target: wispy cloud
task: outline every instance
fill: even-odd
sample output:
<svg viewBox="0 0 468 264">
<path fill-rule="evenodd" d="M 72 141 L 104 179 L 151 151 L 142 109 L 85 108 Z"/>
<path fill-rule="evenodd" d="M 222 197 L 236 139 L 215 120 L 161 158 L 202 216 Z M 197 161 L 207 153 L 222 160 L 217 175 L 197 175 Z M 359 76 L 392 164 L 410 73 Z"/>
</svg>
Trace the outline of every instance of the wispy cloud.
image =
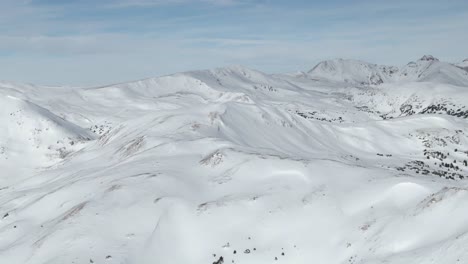
<svg viewBox="0 0 468 264">
<path fill-rule="evenodd" d="M 71 1 L 32 0 L 28 1 L 4 0 L 0 4 L 0 79 L 49 83 L 96 84 L 133 79 L 192 69 L 207 68 L 232 64 L 241 64 L 269 72 L 307 70 L 320 60 L 335 57 L 345 57 L 363 59 L 378 63 L 401 64 L 429 52 L 446 60 L 460 60 L 466 57 L 464 43 L 468 42 L 466 31 L 468 27 L 468 2 L 455 0 L 449 3 L 435 0 L 395 1 L 330 1 L 326 3 L 315 1 L 292 1 L 287 3 L 275 0 L 252 1 L 244 0 L 114 0 L 85 0 Z"/>
<path fill-rule="evenodd" d="M 170 5 L 183 4 L 187 4 L 200 3 L 216 5 L 221 6 L 228 6 L 242 3 L 238 0 L 117 0 L 110 3 L 105 6 L 112 7 L 124 8 L 129 7 L 138 7 L 159 6 Z"/>
</svg>

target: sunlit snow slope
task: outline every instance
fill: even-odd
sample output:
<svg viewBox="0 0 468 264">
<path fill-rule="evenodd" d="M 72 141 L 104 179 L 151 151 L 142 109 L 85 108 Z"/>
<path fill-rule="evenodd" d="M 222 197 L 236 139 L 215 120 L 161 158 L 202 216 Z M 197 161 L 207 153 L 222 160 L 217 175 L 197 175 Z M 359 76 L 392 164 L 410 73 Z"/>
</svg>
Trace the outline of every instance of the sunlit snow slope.
<svg viewBox="0 0 468 264">
<path fill-rule="evenodd" d="M 127 83 L 91 88 L 48 87 L 0 82 L 0 263 L 59 264 L 69 263 L 142 264 L 280 263 L 369 264 L 434 263 L 441 264 L 468 263 L 468 72 L 454 65 L 442 62 L 431 56 L 426 56 L 401 68 L 340 59 L 320 63 L 309 72 L 295 75 L 270 75 L 238 66 L 177 74 Z"/>
</svg>

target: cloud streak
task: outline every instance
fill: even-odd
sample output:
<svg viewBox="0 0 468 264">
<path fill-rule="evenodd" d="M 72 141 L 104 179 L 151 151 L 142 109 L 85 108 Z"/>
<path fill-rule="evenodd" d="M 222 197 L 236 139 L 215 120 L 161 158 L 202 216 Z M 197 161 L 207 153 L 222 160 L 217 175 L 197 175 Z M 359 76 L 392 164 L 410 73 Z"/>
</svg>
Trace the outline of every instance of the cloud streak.
<svg viewBox="0 0 468 264">
<path fill-rule="evenodd" d="M 241 2 L 237 0 L 120 0 L 118 1 L 114 1 L 105 6 L 110 7 L 118 8 L 139 7 L 143 7 L 160 6 L 169 5 L 192 4 L 197 3 L 217 5 L 218 6 L 230 6 L 240 4 Z"/>
<path fill-rule="evenodd" d="M 0 6 L 0 79 L 56 84 L 67 84 L 88 85 L 129 80 L 187 70 L 235 64 L 241 64 L 269 72 L 284 72 L 309 69 L 320 60 L 336 57 L 356 58 L 384 64 L 403 64 L 426 53 L 433 53 L 442 59 L 456 61 L 468 57 L 463 44 L 468 42 L 467 30 L 468 4 L 455 0 L 449 4 L 438 1 L 355 1 L 351 4 L 339 1 L 327 3 L 311 1 L 292 2 L 287 5 L 280 1 L 267 0 L 261 1 L 171 0 L 167 1 L 141 0 L 100 1 L 98 5 L 90 5 L 90 0 L 53 2 L 46 0 L 34 0 L 27 2 L 5 0 Z"/>
</svg>

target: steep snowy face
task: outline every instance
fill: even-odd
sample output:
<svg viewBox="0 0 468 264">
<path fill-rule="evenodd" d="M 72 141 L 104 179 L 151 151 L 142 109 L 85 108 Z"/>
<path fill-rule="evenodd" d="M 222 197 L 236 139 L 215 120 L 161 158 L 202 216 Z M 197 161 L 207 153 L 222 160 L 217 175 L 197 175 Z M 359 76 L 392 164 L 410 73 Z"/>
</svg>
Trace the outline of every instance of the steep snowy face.
<svg viewBox="0 0 468 264">
<path fill-rule="evenodd" d="M 30 176 L 31 170 L 39 166 L 50 166 L 66 158 L 67 155 L 80 149 L 89 141 L 96 137 L 93 133 L 65 120 L 46 109 L 32 102 L 2 93 L 0 95 L 0 119 L 2 124 L 0 128 L 0 167 L 3 168 L 3 173 L 0 179 L 0 184 L 4 182 L 20 180 L 23 176 Z"/>
<path fill-rule="evenodd" d="M 411 78 L 399 80 L 399 69 L 357 61 L 335 60 L 322 63 L 307 74 L 291 75 L 271 75 L 239 66 L 182 73 L 127 83 L 88 88 L 45 87 L 0 83 L 0 263 L 51 264 L 76 263 L 135 264 L 220 264 L 231 263 L 262 264 L 281 263 L 308 264 L 312 263 L 397 264 L 405 263 L 434 264 L 468 263 L 466 224 L 468 220 L 468 86 L 453 85 L 441 82 L 441 71 L 453 71 L 442 62 L 427 56 L 407 71 Z M 419 73 L 428 81 L 412 80 Z"/>
<path fill-rule="evenodd" d="M 315 79 L 349 83 L 351 84 L 366 85 L 377 85 L 391 80 L 398 71 L 396 67 L 378 65 L 356 60 L 335 59 L 326 61 L 320 63 L 308 72 L 309 77 Z"/>
</svg>

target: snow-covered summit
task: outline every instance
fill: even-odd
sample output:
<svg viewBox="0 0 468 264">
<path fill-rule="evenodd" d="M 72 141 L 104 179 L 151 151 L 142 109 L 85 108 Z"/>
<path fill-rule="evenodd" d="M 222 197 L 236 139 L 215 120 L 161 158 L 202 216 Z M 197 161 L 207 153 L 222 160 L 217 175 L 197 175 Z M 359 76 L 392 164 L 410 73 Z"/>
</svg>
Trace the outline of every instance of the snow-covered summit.
<svg viewBox="0 0 468 264">
<path fill-rule="evenodd" d="M 342 59 L 335 59 L 321 62 L 308 72 L 310 78 L 327 80 L 357 84 L 370 84 L 377 85 L 391 80 L 393 76 L 398 70 L 396 67 L 378 65 L 358 60 Z"/>
<path fill-rule="evenodd" d="M 406 81 L 429 82 L 442 83 L 460 86 L 468 86 L 468 73 L 460 69 L 452 64 L 435 60 L 418 60 L 417 62 L 411 63 L 402 68 L 400 77 L 399 81 Z"/>
</svg>

